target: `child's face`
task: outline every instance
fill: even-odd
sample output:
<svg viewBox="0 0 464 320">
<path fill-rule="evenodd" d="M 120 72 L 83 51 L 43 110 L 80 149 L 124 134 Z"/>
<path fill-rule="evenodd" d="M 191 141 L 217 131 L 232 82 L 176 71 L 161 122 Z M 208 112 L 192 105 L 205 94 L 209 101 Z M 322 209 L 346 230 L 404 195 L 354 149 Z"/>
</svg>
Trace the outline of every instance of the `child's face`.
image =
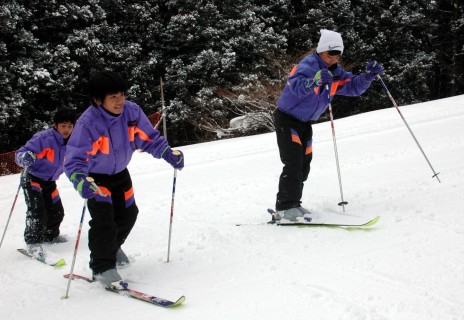
<svg viewBox="0 0 464 320">
<path fill-rule="evenodd" d="M 74 125 L 70 122 L 61 122 L 57 124 L 54 124 L 54 127 L 64 138 L 65 139 L 69 138 L 73 130 Z"/>
<path fill-rule="evenodd" d="M 330 55 L 328 51 L 326 51 L 319 54 L 320 58 L 327 63 L 329 67 L 333 65 L 338 63 L 340 61 L 341 55 Z"/>
<path fill-rule="evenodd" d="M 125 101 L 125 93 L 123 92 L 118 92 L 116 93 L 106 94 L 104 101 L 102 102 L 98 99 L 94 99 L 95 101 L 98 105 L 102 105 L 103 108 L 111 113 L 116 114 L 121 114 L 123 110 L 123 108 Z"/>
</svg>

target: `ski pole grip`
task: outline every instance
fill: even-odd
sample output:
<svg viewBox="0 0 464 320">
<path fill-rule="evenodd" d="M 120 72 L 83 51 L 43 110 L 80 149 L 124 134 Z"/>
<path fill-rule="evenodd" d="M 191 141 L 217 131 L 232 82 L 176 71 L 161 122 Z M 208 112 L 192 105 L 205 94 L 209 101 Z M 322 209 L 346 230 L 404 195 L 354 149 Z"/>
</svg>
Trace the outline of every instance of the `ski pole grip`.
<svg viewBox="0 0 464 320">
<path fill-rule="evenodd" d="M 87 181 L 91 183 L 91 184 L 98 192 L 102 197 L 106 197 L 107 195 L 102 192 L 102 191 L 94 181 L 95 180 L 91 177 L 87 176 L 86 179 Z"/>
</svg>

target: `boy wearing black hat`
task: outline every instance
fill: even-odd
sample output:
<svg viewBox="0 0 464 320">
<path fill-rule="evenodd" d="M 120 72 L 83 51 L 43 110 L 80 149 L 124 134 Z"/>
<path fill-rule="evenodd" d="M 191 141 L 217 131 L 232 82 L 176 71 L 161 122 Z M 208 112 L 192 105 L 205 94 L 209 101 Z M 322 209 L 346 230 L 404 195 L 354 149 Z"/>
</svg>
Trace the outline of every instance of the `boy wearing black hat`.
<svg viewBox="0 0 464 320">
<path fill-rule="evenodd" d="M 75 113 L 68 109 L 59 109 L 53 117 L 53 127 L 35 134 L 23 147 L 16 151 L 15 157 L 16 163 L 24 169 L 21 179 L 21 185 L 24 191 L 25 201 L 27 206 L 26 225 L 24 236 L 28 252 L 40 260 L 46 259 L 41 243 L 56 243 L 65 242 L 66 238 L 61 235 L 59 228 L 64 216 L 64 211 L 57 187 L 55 182 L 63 172 L 63 165 L 67 142 L 73 130 L 76 119 Z"/>
<path fill-rule="evenodd" d="M 87 204 L 91 217 L 89 235 L 90 261 L 89 265 L 93 273 L 93 277 L 107 287 L 120 286 L 121 278 L 116 267 L 129 262 L 121 247 L 130 233 L 136 221 L 139 210 L 136 204 L 130 174 L 127 167 L 135 150 L 140 150 L 149 153 L 155 158 L 162 158 L 177 169 L 183 169 L 184 161 L 182 152 L 172 150 L 163 136 L 151 124 L 139 105 L 126 99 L 127 83 L 120 74 L 110 71 L 103 71 L 93 75 L 89 82 L 89 96 L 92 104 L 78 119 L 74 133 L 69 142 L 64 166 L 66 174 L 82 197 L 88 200 Z M 94 184 L 88 181 L 88 176 L 94 179 Z"/>
</svg>

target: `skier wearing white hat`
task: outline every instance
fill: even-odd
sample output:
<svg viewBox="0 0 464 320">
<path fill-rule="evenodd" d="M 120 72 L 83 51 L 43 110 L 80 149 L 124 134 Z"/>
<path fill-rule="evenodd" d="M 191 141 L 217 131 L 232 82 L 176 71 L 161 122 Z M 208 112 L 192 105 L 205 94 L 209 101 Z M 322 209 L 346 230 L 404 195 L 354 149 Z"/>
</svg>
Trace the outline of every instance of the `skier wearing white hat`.
<svg viewBox="0 0 464 320">
<path fill-rule="evenodd" d="M 304 183 L 308 178 L 312 156 L 312 129 L 311 124 L 318 120 L 321 115 L 328 107 L 335 94 L 350 96 L 358 96 L 364 93 L 373 81 L 376 75 L 382 73 L 383 69 L 376 61 L 369 62 L 366 68 L 366 72 L 356 75 L 344 70 L 338 63 L 344 50 L 343 40 L 341 34 L 334 31 L 323 29 L 316 50 L 308 55 L 293 68 L 281 95 L 277 102 L 277 108 L 274 114 L 277 139 L 281 160 L 284 166 L 279 182 L 279 188 L 276 201 L 276 220 L 284 219 L 294 221 L 311 213 L 300 205 Z"/>
</svg>

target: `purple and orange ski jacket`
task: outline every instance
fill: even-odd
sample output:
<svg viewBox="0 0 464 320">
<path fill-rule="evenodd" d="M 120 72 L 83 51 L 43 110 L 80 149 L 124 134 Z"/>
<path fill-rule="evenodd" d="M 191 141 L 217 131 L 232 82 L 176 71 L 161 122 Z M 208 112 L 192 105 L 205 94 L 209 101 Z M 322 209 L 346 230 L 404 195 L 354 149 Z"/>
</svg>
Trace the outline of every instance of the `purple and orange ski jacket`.
<svg viewBox="0 0 464 320">
<path fill-rule="evenodd" d="M 324 86 L 317 87 L 313 80 L 316 73 L 323 68 L 328 68 L 327 63 L 321 59 L 317 53 L 313 52 L 307 56 L 294 67 L 291 72 L 284 89 L 277 102 L 277 106 L 279 110 L 303 122 L 318 120 L 322 113 L 327 109 L 330 102 L 335 94 L 350 96 L 358 96 L 364 93 L 370 85 L 372 81 L 366 81 L 363 73 L 359 75 L 354 75 L 350 72 L 345 71 L 342 67 L 338 65 L 334 68 L 329 69 L 333 76 L 333 83 L 329 87 L 329 93 Z"/>
<path fill-rule="evenodd" d="M 154 129 L 147 117 L 136 103 L 126 100 L 121 114 L 116 116 L 108 113 L 100 106 L 90 106 L 79 118 L 68 142 L 64 165 L 64 170 L 68 178 L 75 172 L 104 174 L 111 175 L 121 172 L 127 167 L 135 150 L 139 149 L 152 155 L 159 159 L 168 146 L 168 143 L 158 130 Z"/>
<path fill-rule="evenodd" d="M 53 128 L 51 128 L 37 133 L 22 147 L 15 152 L 15 159 L 16 163 L 21 166 L 17 158 L 23 153 L 29 151 L 33 152 L 36 157 L 36 161 L 30 166 L 26 170 L 34 176 L 47 181 L 56 181 L 63 172 L 63 163 L 66 149 L 66 145 L 63 136 Z"/>
</svg>

